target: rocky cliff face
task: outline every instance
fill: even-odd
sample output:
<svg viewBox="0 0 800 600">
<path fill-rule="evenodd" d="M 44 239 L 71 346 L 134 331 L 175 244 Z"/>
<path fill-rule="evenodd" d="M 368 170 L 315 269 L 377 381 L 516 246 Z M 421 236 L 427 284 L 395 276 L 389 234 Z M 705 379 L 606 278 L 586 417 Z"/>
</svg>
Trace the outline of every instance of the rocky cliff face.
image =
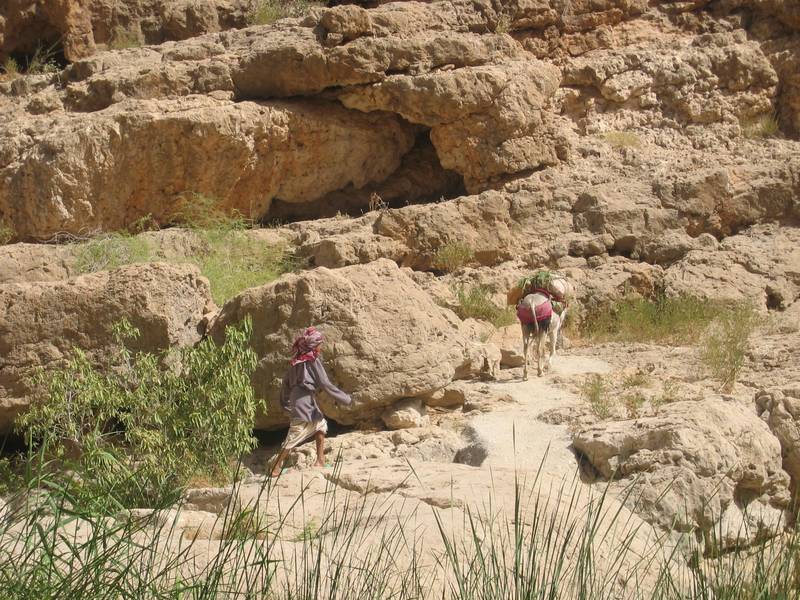
<svg viewBox="0 0 800 600">
<path fill-rule="evenodd" d="M 600 6 L 553 2 L 501 6 L 433 2 L 387 4 L 368 11 L 354 5 L 312 10 L 308 16 L 270 26 L 206 35 L 183 42 L 97 55 L 77 61 L 57 75 L 16 79 L 0 86 L 0 106 L 11 124 L 0 137 L 0 216 L 24 239 L 44 239 L 56 232 L 122 228 L 148 213 L 164 224 L 187 193 L 205 194 L 255 219 L 271 219 L 272 207 L 313 206 L 296 214 L 324 214 L 328 203 L 352 209 L 365 205 L 372 189 L 397 202 L 451 195 L 462 186 L 475 193 L 539 171 L 569 172 L 567 181 L 592 180 L 607 167 L 599 162 L 613 148 L 612 164 L 627 168 L 639 193 L 653 196 L 659 209 L 682 211 L 692 237 L 706 230 L 727 235 L 757 220 L 796 218 L 786 199 L 797 186 L 795 146 L 784 142 L 753 143 L 742 137 L 771 127 L 773 117 L 787 135 L 798 125 L 793 11 L 778 3 L 740 3 L 708 12 L 679 3 L 602 2 Z M 719 193 L 739 205 L 740 179 L 730 177 L 732 169 L 764 170 L 763 164 L 778 164 L 783 172 L 743 178 L 752 188 L 766 206 L 731 206 L 697 195 Z M 408 177 L 408 171 L 428 169 L 427 185 Z M 548 178 L 539 176 L 534 188 L 541 189 Z"/>
</svg>

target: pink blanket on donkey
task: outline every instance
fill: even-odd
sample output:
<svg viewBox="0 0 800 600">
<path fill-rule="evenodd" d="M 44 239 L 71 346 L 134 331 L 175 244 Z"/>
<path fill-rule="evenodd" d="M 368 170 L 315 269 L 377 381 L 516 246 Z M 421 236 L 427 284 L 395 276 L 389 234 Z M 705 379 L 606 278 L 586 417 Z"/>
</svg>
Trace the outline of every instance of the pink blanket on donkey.
<svg viewBox="0 0 800 600">
<path fill-rule="evenodd" d="M 535 318 L 538 323 L 552 317 L 552 306 L 551 302 L 547 301 L 535 307 Z M 534 323 L 533 319 L 534 315 L 527 304 L 520 303 L 517 308 L 517 314 L 518 318 L 522 323 L 530 325 Z"/>
</svg>

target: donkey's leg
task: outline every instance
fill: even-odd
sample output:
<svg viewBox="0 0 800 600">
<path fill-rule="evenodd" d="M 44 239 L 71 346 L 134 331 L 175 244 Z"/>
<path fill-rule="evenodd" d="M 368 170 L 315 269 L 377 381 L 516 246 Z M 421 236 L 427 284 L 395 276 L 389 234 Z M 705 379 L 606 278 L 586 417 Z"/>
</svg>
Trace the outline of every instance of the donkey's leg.
<svg viewBox="0 0 800 600">
<path fill-rule="evenodd" d="M 547 333 L 541 329 L 537 331 L 536 347 L 537 353 L 537 364 L 538 376 L 542 377 L 543 373 L 544 354 L 544 348 L 546 340 Z"/>
<path fill-rule="evenodd" d="M 528 358 L 530 335 L 530 331 L 525 324 L 521 324 L 522 333 L 523 341 L 523 355 L 524 359 L 523 380 L 527 381 L 528 377 Z"/>
<path fill-rule="evenodd" d="M 547 369 L 551 367 L 552 360 L 556 353 L 557 342 L 561 327 L 561 321 L 559 316 L 554 314 L 553 318 L 551 322 L 551 327 L 548 333 L 549 343 L 549 355 L 547 361 Z"/>
</svg>

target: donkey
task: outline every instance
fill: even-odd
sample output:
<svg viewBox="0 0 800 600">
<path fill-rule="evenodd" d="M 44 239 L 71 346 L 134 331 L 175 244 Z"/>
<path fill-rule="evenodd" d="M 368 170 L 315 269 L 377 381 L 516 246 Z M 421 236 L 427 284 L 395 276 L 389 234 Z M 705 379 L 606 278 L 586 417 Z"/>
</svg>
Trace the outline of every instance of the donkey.
<svg viewBox="0 0 800 600">
<path fill-rule="evenodd" d="M 562 320 L 560 316 L 554 311 L 549 297 L 543 293 L 535 292 L 524 297 L 517 306 L 517 315 L 520 321 L 523 339 L 524 368 L 523 375 L 523 381 L 528 379 L 529 350 L 531 338 L 535 337 L 535 349 L 538 375 L 542 376 L 545 368 L 549 368 L 552 360 L 556 353 L 556 344 Z M 550 348 L 549 355 L 544 359 L 545 339 L 549 339 Z"/>
</svg>

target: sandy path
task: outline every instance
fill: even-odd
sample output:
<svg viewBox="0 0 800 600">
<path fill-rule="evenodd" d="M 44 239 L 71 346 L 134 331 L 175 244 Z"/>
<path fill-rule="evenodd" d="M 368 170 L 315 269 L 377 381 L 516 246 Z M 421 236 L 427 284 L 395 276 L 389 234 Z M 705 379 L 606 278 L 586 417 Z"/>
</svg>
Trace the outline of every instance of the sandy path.
<svg viewBox="0 0 800 600">
<path fill-rule="evenodd" d="M 485 443 L 488 455 L 481 467 L 485 468 L 504 467 L 516 468 L 520 471 L 538 471 L 545 457 L 543 472 L 556 478 L 571 477 L 575 474 L 577 464 L 574 456 L 569 448 L 571 439 L 566 426 L 545 423 L 535 418 L 542 412 L 568 404 L 580 402 L 579 398 L 554 380 L 581 376 L 588 373 L 606 373 L 611 371 L 610 364 L 584 355 L 556 356 L 551 371 L 541 378 L 533 374 L 526 383 L 519 378 L 510 381 L 493 383 L 490 387 L 501 393 L 510 393 L 516 402 L 475 418 L 469 424 Z"/>
</svg>

